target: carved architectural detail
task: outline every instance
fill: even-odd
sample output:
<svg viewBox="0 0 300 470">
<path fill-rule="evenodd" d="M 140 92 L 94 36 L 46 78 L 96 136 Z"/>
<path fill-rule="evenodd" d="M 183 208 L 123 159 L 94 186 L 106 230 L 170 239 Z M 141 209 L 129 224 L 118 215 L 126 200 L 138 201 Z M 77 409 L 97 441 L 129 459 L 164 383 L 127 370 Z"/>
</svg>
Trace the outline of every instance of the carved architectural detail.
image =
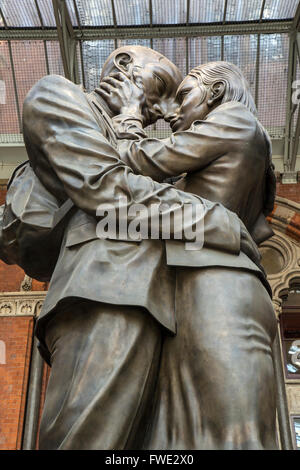
<svg viewBox="0 0 300 470">
<path fill-rule="evenodd" d="M 18 292 L 0 293 L 0 316 L 38 316 L 40 312 L 46 294 L 43 290 L 42 292 L 38 291 L 35 292 L 31 291 L 23 292 Z"/>
<path fill-rule="evenodd" d="M 272 300 L 273 302 L 274 310 L 277 318 L 278 318 L 282 311 L 282 300 L 279 298 L 274 298 L 274 296 Z"/>
<path fill-rule="evenodd" d="M 281 306 L 281 302 L 280 298 L 287 292 L 290 287 L 291 282 L 299 278 L 300 282 L 300 271 L 299 267 L 300 255 L 300 204 L 278 197 L 276 200 L 275 208 L 269 220 L 274 231 L 274 236 L 270 239 L 260 245 L 260 249 L 264 257 L 264 252 L 274 253 L 274 257 L 277 256 L 280 260 L 277 267 L 279 268 L 276 273 L 276 269 L 271 273 L 268 274 L 268 279 L 272 288 L 273 296 L 273 303 L 277 316 L 280 312 Z"/>
<path fill-rule="evenodd" d="M 21 314 L 28 315 L 32 315 L 34 311 L 34 303 L 29 301 L 30 302 L 21 302 L 20 307 L 19 305 L 19 310 Z"/>
<path fill-rule="evenodd" d="M 27 275 L 26 274 L 22 282 L 20 287 L 21 287 L 20 291 L 30 291 L 32 288 L 32 278 Z"/>
<path fill-rule="evenodd" d="M 35 306 L 35 316 L 38 317 L 41 311 L 43 303 L 44 302 L 40 300 L 40 301 L 37 302 Z"/>
<path fill-rule="evenodd" d="M 5 315 L 3 316 L 10 315 L 14 315 L 15 313 L 15 305 L 12 303 L 14 302 L 4 301 L 0 303 L 0 315 Z"/>
</svg>

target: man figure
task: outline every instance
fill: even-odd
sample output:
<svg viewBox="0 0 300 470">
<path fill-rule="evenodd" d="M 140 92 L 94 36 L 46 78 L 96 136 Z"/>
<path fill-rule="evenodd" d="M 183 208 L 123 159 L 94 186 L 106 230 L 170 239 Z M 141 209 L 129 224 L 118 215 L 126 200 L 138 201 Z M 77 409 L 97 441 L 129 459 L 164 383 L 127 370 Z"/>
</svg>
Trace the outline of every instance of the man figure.
<svg viewBox="0 0 300 470">
<path fill-rule="evenodd" d="M 119 160 L 111 120 L 112 115 L 122 112 L 113 99 L 104 103 L 97 91 L 87 96 L 79 87 L 59 76 L 48 76 L 39 81 L 28 94 L 24 103 L 24 138 L 32 167 L 44 186 L 62 202 L 70 198 L 78 209 L 72 217 L 66 230 L 60 254 L 37 327 L 36 333 L 41 342 L 44 356 L 52 366 L 40 432 L 40 449 L 119 449 L 140 447 L 145 433 L 145 414 L 148 410 L 157 376 L 163 331 L 175 332 L 174 303 L 174 274 L 166 264 L 164 246 L 160 240 L 144 240 L 140 242 L 97 239 L 96 230 L 98 205 L 108 203 L 114 205 L 118 214 L 118 197 L 127 196 L 128 207 L 136 201 L 149 207 L 152 203 L 184 204 L 189 202 L 194 209 L 200 204 L 205 210 L 205 243 L 218 249 L 238 254 L 241 246 L 245 250 L 249 249 L 256 260 L 257 254 L 242 225 L 242 240 L 240 236 L 241 225 L 237 217 L 221 206 L 144 177 L 136 175 Z M 146 92 L 141 104 L 146 123 L 154 122 L 160 115 L 168 115 L 176 88 L 181 78 L 177 68 L 159 53 L 137 46 L 127 46 L 112 53 L 103 68 L 102 76 L 118 71 L 125 71 L 137 83 L 141 82 Z"/>
<path fill-rule="evenodd" d="M 236 257 L 205 248 L 197 252 L 186 251 L 175 241 L 167 242 L 167 264 L 177 266 L 176 293 L 177 336 L 164 342 L 154 415 L 145 445 L 150 449 L 276 449 L 275 402 L 275 385 L 271 347 L 276 331 L 276 321 L 271 301 L 258 276 L 267 287 L 263 274 L 249 265 L 243 254 Z M 237 214 L 258 243 L 271 236 L 272 232 L 264 219 L 273 208 L 275 192 L 275 181 L 271 164 L 271 149 L 267 133 L 255 117 L 256 109 L 246 81 L 237 66 L 224 62 L 215 62 L 202 65 L 192 70 L 178 88 L 176 99 L 179 104 L 177 111 L 171 118 L 172 137 L 162 140 L 145 138 L 140 141 L 120 141 L 119 150 L 122 160 L 138 174 L 148 175 L 157 181 L 187 173 L 178 185 L 183 190 L 220 203 Z M 104 94 L 117 92 L 124 107 L 126 99 L 121 100 L 125 78 L 119 76 L 105 80 Z M 134 100 L 132 95 L 126 122 L 123 117 L 119 126 L 121 133 L 124 127 L 123 120 L 129 126 L 128 114 L 134 109 Z M 137 116 L 139 107 L 137 97 L 134 115 Z"/>
</svg>

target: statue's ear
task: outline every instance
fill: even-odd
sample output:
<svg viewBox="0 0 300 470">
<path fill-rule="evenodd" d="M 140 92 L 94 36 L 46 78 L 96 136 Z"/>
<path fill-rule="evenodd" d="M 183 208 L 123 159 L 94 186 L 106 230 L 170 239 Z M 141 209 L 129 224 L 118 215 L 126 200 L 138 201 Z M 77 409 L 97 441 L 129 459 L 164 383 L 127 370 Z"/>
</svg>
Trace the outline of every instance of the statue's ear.
<svg viewBox="0 0 300 470">
<path fill-rule="evenodd" d="M 114 59 L 114 63 L 115 65 L 121 72 L 128 73 L 130 64 L 132 64 L 133 60 L 133 59 L 129 53 L 125 53 L 123 52 L 117 54 Z"/>
<path fill-rule="evenodd" d="M 207 106 L 212 106 L 222 99 L 224 96 L 226 88 L 226 82 L 222 80 L 218 80 L 213 83 L 210 88 L 210 92 L 211 94 L 209 99 L 207 103 L 209 105 Z"/>
</svg>

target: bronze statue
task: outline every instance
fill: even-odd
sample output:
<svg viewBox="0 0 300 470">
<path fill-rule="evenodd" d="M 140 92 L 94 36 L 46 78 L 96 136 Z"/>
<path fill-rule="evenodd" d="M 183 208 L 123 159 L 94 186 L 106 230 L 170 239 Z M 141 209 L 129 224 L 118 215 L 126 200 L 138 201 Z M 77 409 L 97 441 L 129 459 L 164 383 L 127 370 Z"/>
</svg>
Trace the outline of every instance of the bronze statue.
<svg viewBox="0 0 300 470">
<path fill-rule="evenodd" d="M 234 418 L 240 418 L 241 414 L 220 409 L 219 389 L 228 385 L 224 377 L 230 359 L 234 359 L 244 349 L 239 344 L 236 350 L 231 340 L 226 346 L 233 355 L 224 360 L 224 370 L 212 363 L 214 375 L 202 377 L 198 369 L 190 367 L 190 361 L 206 361 L 209 349 L 201 335 L 211 338 L 212 318 L 206 311 L 214 309 L 215 319 L 225 327 L 228 312 L 231 323 L 236 319 L 249 325 L 247 348 L 256 348 L 265 362 L 259 374 L 259 384 L 263 374 L 270 379 L 270 407 L 273 403 L 272 373 L 269 368 L 269 346 L 273 333 L 273 320 L 265 277 L 259 265 L 259 255 L 254 242 L 233 207 L 225 208 L 225 201 L 202 198 L 200 183 L 198 189 L 190 183 L 182 189 L 160 182 L 164 178 L 153 174 L 153 179 L 133 172 L 135 158 L 132 144 L 136 144 L 136 155 L 145 141 L 142 127 L 163 117 L 170 120 L 176 108 L 175 94 L 181 80 L 180 73 L 173 64 L 157 52 L 138 46 L 128 46 L 117 50 L 109 57 L 103 69 L 99 88 L 88 95 L 78 86 L 59 76 L 44 77 L 34 86 L 25 99 L 23 111 L 24 138 L 31 166 L 42 184 L 62 205 L 70 198 L 75 208 L 66 227 L 59 256 L 36 330 L 43 356 L 52 367 L 40 431 L 40 449 L 137 449 L 149 446 L 172 448 L 221 448 L 274 447 L 272 423 L 274 412 L 266 414 L 266 438 L 259 443 L 256 439 L 257 422 L 245 432 L 240 427 L 238 437 L 218 436 L 225 421 L 230 431 Z M 116 200 L 125 194 L 128 198 L 128 205 L 138 202 L 148 207 L 155 202 L 182 205 L 187 202 L 195 209 L 200 206 L 205 209 L 203 251 L 189 253 L 184 250 L 185 239 L 177 240 L 173 232 L 168 243 L 161 240 L 99 239 L 96 234 L 98 205 L 106 202 L 114 206 L 121 222 Z M 217 381 L 220 374 L 216 396 L 212 396 L 203 415 L 203 424 L 212 422 L 217 438 L 208 440 L 196 423 L 185 436 L 186 441 L 174 441 L 172 429 L 176 428 L 174 395 L 180 401 L 182 396 L 164 382 L 167 363 L 174 360 L 176 365 L 192 329 L 191 348 L 185 351 L 188 357 L 180 357 L 188 374 L 197 374 L 185 386 L 190 402 L 197 408 L 207 386 L 206 380 Z M 245 106 L 241 105 L 244 113 L 241 118 L 240 109 L 229 109 L 226 116 L 244 129 L 252 130 L 255 120 Z M 238 214 L 241 218 L 249 211 L 257 212 L 260 219 L 263 209 L 258 193 L 253 206 Z M 250 303 L 254 296 L 245 296 L 245 285 L 256 296 L 257 316 L 253 317 Z M 223 332 L 237 338 L 238 321 L 236 326 L 218 332 L 218 339 Z M 152 419 L 152 400 L 158 375 L 159 379 L 155 412 Z M 257 140 L 263 146 L 262 129 L 257 125 Z M 169 406 L 173 414 L 165 423 L 165 413 Z M 147 429 L 150 421 L 158 424 L 157 433 L 152 425 L 148 434 Z M 216 407 L 221 411 L 217 418 L 209 412 Z M 184 132 L 193 139 L 199 129 Z M 181 425 L 191 424 L 189 411 Z M 235 296 L 228 299 L 226 288 L 233 289 Z M 253 369 L 257 362 L 257 354 L 251 354 Z M 155 144 L 164 152 L 165 144 L 157 140 Z M 197 382 L 198 377 L 199 396 L 191 386 Z M 260 151 L 258 159 L 264 159 L 266 148 Z M 175 312 L 178 321 L 177 336 L 169 340 L 176 332 Z M 125 139 L 118 150 L 118 140 L 121 136 Z M 175 163 L 173 175 L 181 173 Z M 121 85 L 119 91 L 114 87 L 116 79 Z M 163 360 L 159 363 L 163 343 Z M 181 306 L 187 301 L 185 313 Z M 196 141 L 198 146 L 205 133 Z M 262 312 L 267 312 L 263 323 Z M 176 376 L 174 368 L 169 374 Z M 244 295 L 237 295 L 240 288 Z M 223 119 L 220 129 L 226 125 Z M 162 238 L 162 226 L 158 235 Z"/>
<path fill-rule="evenodd" d="M 176 266 L 176 301 L 177 335 L 164 341 L 156 401 L 146 445 L 150 449 L 276 449 L 275 416 L 275 386 L 271 350 L 276 331 L 276 322 L 271 300 L 264 286 L 264 277 L 258 269 L 244 263 L 245 255 L 224 257 L 223 254 L 205 247 L 197 252 L 189 252 L 176 242 L 167 242 L 167 264 Z M 145 138 L 138 141 L 120 141 L 119 148 L 121 159 L 137 173 L 149 176 L 159 182 L 171 176 L 185 175 L 176 185 L 183 190 L 222 204 L 239 216 L 258 243 L 273 234 L 264 217 L 272 210 L 275 194 L 275 181 L 271 159 L 271 146 L 268 135 L 255 116 L 256 110 L 248 85 L 239 69 L 231 63 L 215 62 L 197 67 L 191 71 L 178 88 L 176 96 L 178 110 L 169 118 L 173 133 L 170 138 L 162 140 Z M 117 89 L 120 95 L 127 79 L 120 75 L 106 80 L 105 92 L 113 94 Z M 135 102 L 132 95 L 127 115 L 134 109 L 137 117 L 139 97 Z"/>
</svg>

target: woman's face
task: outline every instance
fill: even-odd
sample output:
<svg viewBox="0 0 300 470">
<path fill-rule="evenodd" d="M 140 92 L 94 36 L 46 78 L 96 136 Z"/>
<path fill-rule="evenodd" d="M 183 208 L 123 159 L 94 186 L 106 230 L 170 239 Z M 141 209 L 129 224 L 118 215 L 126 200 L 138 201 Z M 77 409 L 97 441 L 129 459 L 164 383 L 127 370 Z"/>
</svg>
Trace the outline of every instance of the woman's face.
<svg viewBox="0 0 300 470">
<path fill-rule="evenodd" d="M 179 106 L 169 122 L 173 132 L 188 129 L 194 121 L 204 119 L 207 114 L 211 110 L 207 104 L 209 97 L 209 90 L 195 78 L 188 75 L 182 82 L 179 87 L 176 94 L 176 100 Z"/>
</svg>

